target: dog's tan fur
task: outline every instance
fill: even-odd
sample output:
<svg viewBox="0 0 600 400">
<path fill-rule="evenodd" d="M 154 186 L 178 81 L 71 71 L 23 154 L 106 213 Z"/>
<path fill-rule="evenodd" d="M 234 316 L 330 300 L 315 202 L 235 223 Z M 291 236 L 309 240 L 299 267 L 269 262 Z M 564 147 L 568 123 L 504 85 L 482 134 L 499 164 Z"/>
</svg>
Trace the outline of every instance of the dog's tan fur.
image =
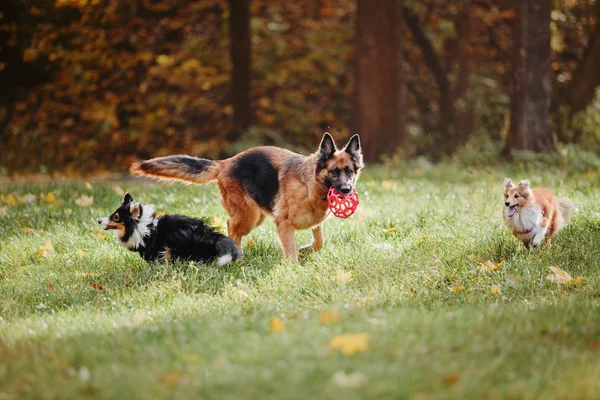
<svg viewBox="0 0 600 400">
<path fill-rule="evenodd" d="M 175 180 L 200 184 L 217 179 L 223 205 L 229 215 L 227 223 L 229 236 L 240 246 L 243 237 L 261 224 L 267 215 L 273 215 L 285 256 L 292 260 L 297 260 L 297 253 L 294 241 L 294 231 L 311 228 L 314 239 L 313 243 L 304 249 L 320 250 L 323 246 L 322 224 L 328 215 L 328 205 L 325 198 L 330 186 L 343 185 L 347 189 L 355 184 L 363 164 L 359 138 L 356 134 L 343 149 L 338 150 L 331 136 L 327 132 L 323 137 L 319 150 L 308 156 L 303 156 L 278 147 L 255 147 L 228 159 L 217 161 L 212 161 L 182 156 L 161 157 L 132 165 L 131 171 L 136 174 L 167 180 Z M 249 159 L 255 160 L 259 168 L 265 168 L 266 172 L 276 173 L 277 185 L 276 192 L 270 205 L 261 204 L 249 191 L 248 187 L 239 177 L 241 165 Z M 267 187 L 265 192 L 276 189 Z M 182 159 L 187 165 L 182 164 Z"/>
</svg>

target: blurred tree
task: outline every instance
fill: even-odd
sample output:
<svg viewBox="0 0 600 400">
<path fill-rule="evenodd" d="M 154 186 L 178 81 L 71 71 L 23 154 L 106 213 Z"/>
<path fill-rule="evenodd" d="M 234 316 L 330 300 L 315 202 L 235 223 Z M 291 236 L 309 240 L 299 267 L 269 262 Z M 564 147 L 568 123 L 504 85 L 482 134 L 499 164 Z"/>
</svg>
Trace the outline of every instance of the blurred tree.
<svg viewBox="0 0 600 400">
<path fill-rule="evenodd" d="M 585 109 L 596 96 L 596 89 L 600 84 L 600 1 L 596 0 L 591 13 L 596 25 L 590 34 L 582 57 L 572 75 L 572 79 L 567 84 L 561 97 L 561 101 L 568 106 L 567 125 L 566 129 L 572 129 L 571 123 L 574 115 Z M 579 130 L 574 133 L 572 140 L 577 142 L 583 132 Z M 561 135 L 561 140 L 569 141 L 569 138 L 565 135 Z"/>
<path fill-rule="evenodd" d="M 503 154 L 509 158 L 514 150 L 529 150 L 537 152 L 550 151 L 554 149 L 551 133 L 550 122 L 551 77 L 550 70 L 550 22 L 551 0 L 515 0 L 516 17 L 513 32 L 515 62 L 513 66 L 514 73 L 513 80 L 513 90 L 511 96 L 511 109 L 510 126 Z"/>
<path fill-rule="evenodd" d="M 405 96 L 406 92 L 402 64 L 401 42 L 402 38 L 401 31 L 402 22 L 401 18 L 402 0 L 358 0 L 357 6 L 356 29 L 356 108 L 357 131 L 361 136 L 365 159 L 369 162 L 377 161 L 379 156 L 392 154 L 399 149 L 405 149 L 407 144 Z"/>
<path fill-rule="evenodd" d="M 229 0 L 230 10 L 229 24 L 231 40 L 232 82 L 232 100 L 234 112 L 234 129 L 238 132 L 234 133 L 238 136 L 252 124 L 252 113 L 250 105 L 251 61 L 250 9 L 249 4 L 250 0 Z"/>
</svg>

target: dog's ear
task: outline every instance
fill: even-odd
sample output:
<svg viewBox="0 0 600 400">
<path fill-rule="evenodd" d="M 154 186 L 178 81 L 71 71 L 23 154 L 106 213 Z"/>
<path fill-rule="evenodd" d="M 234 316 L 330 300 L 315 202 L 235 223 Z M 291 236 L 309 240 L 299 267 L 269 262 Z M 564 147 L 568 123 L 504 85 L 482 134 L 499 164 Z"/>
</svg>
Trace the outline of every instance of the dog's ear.
<svg viewBox="0 0 600 400">
<path fill-rule="evenodd" d="M 529 195 L 530 191 L 530 184 L 529 180 L 521 180 L 519 183 L 519 188 L 520 192 L 523 197 L 527 197 Z"/>
<path fill-rule="evenodd" d="M 141 204 L 132 202 L 130 205 L 129 209 L 131 217 L 135 220 L 139 220 L 141 217 L 143 212 L 143 208 Z"/>
<path fill-rule="evenodd" d="M 127 192 L 128 193 L 125 193 L 122 203 L 124 205 L 126 205 L 132 203 L 134 200 L 132 196 Z"/>
<path fill-rule="evenodd" d="M 329 133 L 325 132 L 321 141 L 319 148 L 319 152 L 320 158 L 326 160 L 332 157 L 335 152 L 337 148 L 334 141 L 332 137 Z"/>
<path fill-rule="evenodd" d="M 511 179 L 509 178 L 505 178 L 504 183 L 504 187 L 506 192 L 507 191 L 515 186 L 513 184 Z"/>
<path fill-rule="evenodd" d="M 361 145 L 359 135 L 355 133 L 350 139 L 344 148 L 344 151 L 348 153 L 352 156 L 356 163 L 356 168 L 358 169 L 363 167 L 363 159 Z"/>
</svg>

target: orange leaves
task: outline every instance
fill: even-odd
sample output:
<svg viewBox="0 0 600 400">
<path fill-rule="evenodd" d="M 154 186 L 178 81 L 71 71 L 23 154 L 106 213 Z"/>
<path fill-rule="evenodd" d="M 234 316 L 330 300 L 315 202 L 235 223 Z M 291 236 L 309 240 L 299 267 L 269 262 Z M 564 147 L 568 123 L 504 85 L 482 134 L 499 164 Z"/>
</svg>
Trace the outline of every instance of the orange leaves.
<svg viewBox="0 0 600 400">
<path fill-rule="evenodd" d="M 583 279 L 579 277 L 578 278 L 574 278 L 567 272 L 557 267 L 550 266 L 549 268 L 552 272 L 551 274 L 547 275 L 546 280 L 554 282 L 558 285 L 576 286 L 583 283 Z"/>
<path fill-rule="evenodd" d="M 284 331 L 285 329 L 285 325 L 282 320 L 278 319 L 280 318 L 273 317 L 271 321 L 267 327 L 267 331 L 271 333 L 280 333 Z"/>
<path fill-rule="evenodd" d="M 462 285 L 458 285 L 456 286 L 449 287 L 450 291 L 457 293 L 455 292 L 461 292 L 466 290 L 467 289 L 466 286 Z"/>
<path fill-rule="evenodd" d="M 1 195 L 0 196 L 0 200 L 5 204 L 8 206 L 13 206 L 17 205 L 17 201 L 14 195 L 14 194 L 11 193 L 6 196 L 6 198 L 3 194 Z"/>
<path fill-rule="evenodd" d="M 352 273 L 349 271 L 345 271 L 340 269 L 336 271 L 336 280 L 339 285 L 343 285 L 349 283 L 352 279 Z"/>
<path fill-rule="evenodd" d="M 36 257 L 40 258 L 42 257 L 46 258 L 54 254 L 54 248 L 52 244 L 50 239 L 42 246 L 40 246 L 36 255 Z"/>
<path fill-rule="evenodd" d="M 330 341 L 329 346 L 331 349 L 340 351 L 346 355 L 350 356 L 355 354 L 359 352 L 363 352 L 367 350 L 369 343 L 369 333 L 355 333 L 351 334 L 345 334 L 339 335 L 335 337 Z"/>
<path fill-rule="evenodd" d="M 488 260 L 484 263 L 479 263 L 478 267 L 478 271 L 481 272 L 495 271 L 502 267 L 504 265 L 504 261 L 500 261 L 499 263 L 495 264 L 490 260 Z"/>
<path fill-rule="evenodd" d="M 94 197 L 92 196 L 82 195 L 82 196 L 75 200 L 75 202 L 78 206 L 83 207 L 88 207 L 92 205 L 94 201 Z"/>
<path fill-rule="evenodd" d="M 430 236 L 426 235 L 412 242 L 415 245 L 417 245 L 429 239 L 429 237 Z"/>
<path fill-rule="evenodd" d="M 94 283 L 96 282 L 92 282 L 91 281 L 90 286 L 97 291 L 104 291 L 104 289 L 103 285 L 99 284 Z"/>
<path fill-rule="evenodd" d="M 40 199 L 44 202 L 50 205 L 54 205 L 58 204 L 58 203 L 55 196 L 53 192 L 50 192 L 46 194 L 42 192 L 41 194 L 40 192 Z"/>
<path fill-rule="evenodd" d="M 94 232 L 93 231 L 92 236 L 98 239 L 103 239 L 107 236 L 104 233 L 100 232 Z"/>
<path fill-rule="evenodd" d="M 323 325 L 327 325 L 336 322 L 340 321 L 340 316 L 337 311 L 333 310 L 328 310 L 330 311 L 325 311 L 321 312 L 320 319 L 320 323 Z"/>
<path fill-rule="evenodd" d="M 163 54 L 156 56 L 156 63 L 161 66 L 166 67 L 172 66 L 176 62 L 174 58 L 171 56 Z"/>
</svg>

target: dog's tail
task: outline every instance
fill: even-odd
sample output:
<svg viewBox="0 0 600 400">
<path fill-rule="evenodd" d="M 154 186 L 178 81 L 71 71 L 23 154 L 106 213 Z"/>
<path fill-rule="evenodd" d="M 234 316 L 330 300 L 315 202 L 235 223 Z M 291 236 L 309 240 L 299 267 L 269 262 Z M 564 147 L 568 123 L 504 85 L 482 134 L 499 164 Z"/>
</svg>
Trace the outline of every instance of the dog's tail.
<svg viewBox="0 0 600 400">
<path fill-rule="evenodd" d="M 217 179 L 220 162 L 184 155 L 172 155 L 174 156 L 159 157 L 137 163 L 132 164 L 130 168 L 130 172 L 137 175 L 146 176 L 163 180 L 175 180 L 190 183 L 202 184 Z"/>
<path fill-rule="evenodd" d="M 566 198 L 560 198 L 558 201 L 559 209 L 562 215 L 565 224 L 569 223 L 572 218 L 573 214 L 575 210 L 575 206 L 574 205 L 570 199 L 565 197 Z"/>
<path fill-rule="evenodd" d="M 216 246 L 218 257 L 217 261 L 219 265 L 223 265 L 236 260 L 240 258 L 242 254 L 241 249 L 237 245 L 231 238 L 223 236 L 216 241 Z"/>
</svg>

